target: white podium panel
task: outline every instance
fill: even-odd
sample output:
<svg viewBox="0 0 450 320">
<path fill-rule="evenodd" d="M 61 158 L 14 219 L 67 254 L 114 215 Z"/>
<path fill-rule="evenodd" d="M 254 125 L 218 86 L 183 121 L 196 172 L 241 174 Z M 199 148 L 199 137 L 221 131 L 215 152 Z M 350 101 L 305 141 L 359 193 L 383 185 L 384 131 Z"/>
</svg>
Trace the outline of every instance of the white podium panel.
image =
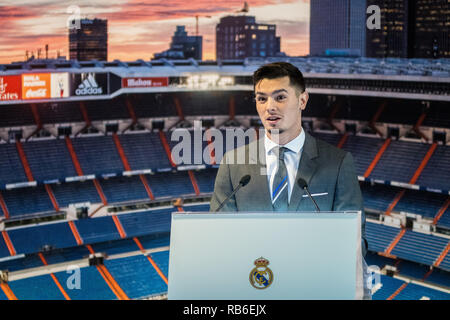
<svg viewBox="0 0 450 320">
<path fill-rule="evenodd" d="M 360 212 L 323 212 L 318 213 L 172 213 L 172 220 L 170 246 L 168 299 L 230 300 L 253 299 L 353 299 L 358 298 L 357 282 L 361 281 L 358 260 L 361 248 L 360 221 Z"/>
</svg>

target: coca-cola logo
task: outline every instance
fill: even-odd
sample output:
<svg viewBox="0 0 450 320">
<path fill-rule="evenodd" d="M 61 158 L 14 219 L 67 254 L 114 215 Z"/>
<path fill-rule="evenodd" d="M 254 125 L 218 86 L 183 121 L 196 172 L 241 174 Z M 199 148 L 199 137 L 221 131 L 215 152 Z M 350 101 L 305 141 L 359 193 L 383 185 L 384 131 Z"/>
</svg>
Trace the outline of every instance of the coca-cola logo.
<svg viewBox="0 0 450 320">
<path fill-rule="evenodd" d="M 27 98 L 42 98 L 46 97 L 47 91 L 47 89 L 43 88 L 35 90 L 31 89 L 29 89 L 27 90 L 25 96 Z"/>
</svg>

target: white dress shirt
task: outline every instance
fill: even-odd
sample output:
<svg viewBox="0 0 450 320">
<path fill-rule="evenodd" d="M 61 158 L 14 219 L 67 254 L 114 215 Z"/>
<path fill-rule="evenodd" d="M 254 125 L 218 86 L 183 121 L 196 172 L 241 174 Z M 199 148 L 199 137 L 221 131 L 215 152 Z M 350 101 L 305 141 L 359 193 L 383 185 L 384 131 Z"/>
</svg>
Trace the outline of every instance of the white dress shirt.
<svg viewBox="0 0 450 320">
<path fill-rule="evenodd" d="M 288 174 L 288 201 L 290 202 L 292 191 L 295 184 L 295 180 L 299 163 L 305 140 L 305 135 L 304 130 L 302 127 L 300 134 L 295 138 L 286 144 L 284 145 L 279 145 L 271 140 L 266 134 L 264 138 L 265 153 L 267 170 L 267 175 L 269 186 L 270 194 L 272 198 L 273 181 L 276 173 L 278 169 L 278 158 L 272 149 L 275 147 L 284 147 L 290 150 L 285 151 L 284 155 L 284 159 L 286 167 Z"/>
</svg>

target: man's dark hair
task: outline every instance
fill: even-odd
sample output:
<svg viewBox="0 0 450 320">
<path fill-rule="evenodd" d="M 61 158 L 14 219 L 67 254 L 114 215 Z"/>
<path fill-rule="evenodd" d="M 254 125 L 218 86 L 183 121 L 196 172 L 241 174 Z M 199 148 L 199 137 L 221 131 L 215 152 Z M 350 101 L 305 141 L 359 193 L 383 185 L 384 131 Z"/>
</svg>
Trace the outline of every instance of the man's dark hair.
<svg viewBox="0 0 450 320">
<path fill-rule="evenodd" d="M 305 84 L 304 80 L 303 75 L 299 69 L 293 65 L 289 63 L 285 62 L 276 62 L 268 64 L 262 66 L 255 71 L 253 75 L 253 79 L 254 91 L 257 83 L 263 79 L 274 79 L 283 77 L 288 76 L 290 81 L 290 85 L 296 88 L 298 93 L 303 93 L 305 90 Z"/>
</svg>

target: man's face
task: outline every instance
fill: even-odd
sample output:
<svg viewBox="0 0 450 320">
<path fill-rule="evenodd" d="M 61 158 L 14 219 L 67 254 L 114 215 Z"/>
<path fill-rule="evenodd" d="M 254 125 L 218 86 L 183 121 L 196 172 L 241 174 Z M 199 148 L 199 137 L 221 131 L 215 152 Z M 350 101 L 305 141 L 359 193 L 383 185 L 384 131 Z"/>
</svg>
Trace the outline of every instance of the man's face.
<svg viewBox="0 0 450 320">
<path fill-rule="evenodd" d="M 305 109 L 308 98 L 307 92 L 297 95 L 294 87 L 290 85 L 289 76 L 272 79 L 263 79 L 257 83 L 255 87 L 256 105 L 257 111 L 269 138 L 282 145 L 286 144 L 297 136 L 301 131 L 301 111 Z"/>
</svg>

